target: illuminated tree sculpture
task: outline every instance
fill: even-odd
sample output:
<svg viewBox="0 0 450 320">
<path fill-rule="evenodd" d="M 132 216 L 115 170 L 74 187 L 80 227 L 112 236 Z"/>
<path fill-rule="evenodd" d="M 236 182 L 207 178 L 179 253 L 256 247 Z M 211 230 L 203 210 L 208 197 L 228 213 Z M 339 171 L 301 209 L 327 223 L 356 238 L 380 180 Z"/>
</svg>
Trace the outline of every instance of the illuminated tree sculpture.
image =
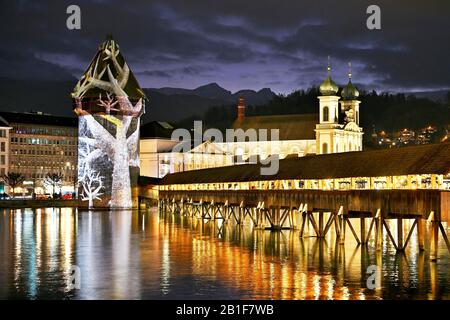
<svg viewBox="0 0 450 320">
<path fill-rule="evenodd" d="M 81 185 L 83 189 L 81 195 L 83 201 L 88 201 L 89 210 L 94 207 L 94 200 L 101 200 L 100 196 L 104 194 L 101 192 L 103 188 L 103 177 L 98 173 L 89 168 L 85 171 L 85 175 L 81 181 Z"/>
<path fill-rule="evenodd" d="M 82 200 L 89 201 L 89 207 L 93 206 L 92 200 L 98 200 L 95 206 L 108 206 L 112 208 L 131 208 L 137 206 L 137 198 L 132 196 L 132 190 L 136 188 L 139 171 L 139 135 L 140 117 L 143 113 L 145 96 L 121 54 L 118 45 L 111 39 L 101 45 L 97 54 L 73 91 L 74 109 L 79 118 L 79 154 L 78 175 L 83 194 Z M 90 197 L 83 187 L 94 181 L 92 177 L 97 177 L 97 189 L 97 194 Z M 98 185 L 100 180 L 103 193 L 99 194 Z"/>
</svg>

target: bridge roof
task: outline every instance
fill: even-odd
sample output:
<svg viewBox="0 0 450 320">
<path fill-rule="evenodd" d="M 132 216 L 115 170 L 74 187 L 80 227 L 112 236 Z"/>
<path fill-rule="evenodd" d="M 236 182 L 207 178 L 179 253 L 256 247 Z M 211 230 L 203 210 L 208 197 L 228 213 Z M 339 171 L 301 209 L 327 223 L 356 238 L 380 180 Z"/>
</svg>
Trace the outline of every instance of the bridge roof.
<svg viewBox="0 0 450 320">
<path fill-rule="evenodd" d="M 394 176 L 420 174 L 450 174 L 450 141 L 445 143 L 406 147 L 395 149 L 389 149 L 353 152 L 308 156 L 297 158 L 292 158 L 280 160 L 278 174 L 270 176 L 260 174 L 260 164 L 249 164 L 188 171 L 166 175 L 159 183 L 163 185 L 226 182 L 238 182 L 297 179 L 327 179 L 336 178 Z"/>
</svg>

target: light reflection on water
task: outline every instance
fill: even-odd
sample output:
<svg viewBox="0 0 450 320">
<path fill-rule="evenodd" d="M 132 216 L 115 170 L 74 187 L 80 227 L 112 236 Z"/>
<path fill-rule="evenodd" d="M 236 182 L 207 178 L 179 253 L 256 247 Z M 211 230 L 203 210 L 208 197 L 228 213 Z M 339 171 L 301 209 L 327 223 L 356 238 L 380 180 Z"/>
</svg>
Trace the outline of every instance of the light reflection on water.
<svg viewBox="0 0 450 320">
<path fill-rule="evenodd" d="M 417 249 L 417 241 L 415 233 L 404 255 L 396 254 L 392 245 L 385 240 L 382 251 L 376 252 L 371 242 L 368 247 L 357 247 L 351 233 L 347 233 L 346 245 L 337 245 L 332 231 L 322 242 L 313 237 L 300 239 L 297 231 L 272 232 L 252 229 L 250 225 L 238 227 L 220 222 L 205 221 L 168 214 L 161 216 L 154 210 L 147 212 L 78 212 L 74 209 L 0 210 L 0 298 L 57 299 L 299 299 L 450 299 L 450 256 L 442 240 L 440 244 L 438 264 L 429 263 L 428 256 Z M 382 266 L 382 289 L 372 290 L 366 288 L 368 265 Z M 71 268 L 74 264 L 81 269 L 81 290 L 70 289 Z"/>
</svg>

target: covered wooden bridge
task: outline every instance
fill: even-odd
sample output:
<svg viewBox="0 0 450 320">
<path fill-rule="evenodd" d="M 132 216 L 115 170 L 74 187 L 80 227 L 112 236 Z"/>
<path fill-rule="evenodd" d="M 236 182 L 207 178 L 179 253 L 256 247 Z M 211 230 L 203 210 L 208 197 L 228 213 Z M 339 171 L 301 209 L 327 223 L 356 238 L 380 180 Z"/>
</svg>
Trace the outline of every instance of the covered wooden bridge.
<svg viewBox="0 0 450 320">
<path fill-rule="evenodd" d="M 444 222 L 448 222 L 450 206 L 450 142 L 441 144 L 417 146 L 393 149 L 342 153 L 280 159 L 278 173 L 270 176 L 261 174 L 261 164 L 249 164 L 182 172 L 168 175 L 158 183 L 160 209 L 210 219 L 234 220 L 238 224 L 248 217 L 256 228 L 268 228 L 277 230 L 285 228 L 299 228 L 300 236 L 304 236 L 305 225 L 309 224 L 317 237 L 325 237 L 330 230 L 334 229 L 338 238 L 343 242 L 347 226 L 358 243 L 366 244 L 371 235 L 375 236 L 377 247 L 381 248 L 382 235 L 385 231 L 397 250 L 404 250 L 416 228 L 419 246 L 422 250 L 427 233 L 431 242 L 431 259 L 436 258 L 439 233 L 450 249 Z M 397 219 L 396 238 L 386 223 L 387 219 Z M 360 233 L 355 232 L 352 221 L 359 219 Z M 405 230 L 404 222 L 407 218 L 413 221 L 409 230 Z M 141 200 L 145 200 L 145 187 L 141 187 Z M 427 219 L 431 227 L 430 232 L 425 232 Z"/>
</svg>

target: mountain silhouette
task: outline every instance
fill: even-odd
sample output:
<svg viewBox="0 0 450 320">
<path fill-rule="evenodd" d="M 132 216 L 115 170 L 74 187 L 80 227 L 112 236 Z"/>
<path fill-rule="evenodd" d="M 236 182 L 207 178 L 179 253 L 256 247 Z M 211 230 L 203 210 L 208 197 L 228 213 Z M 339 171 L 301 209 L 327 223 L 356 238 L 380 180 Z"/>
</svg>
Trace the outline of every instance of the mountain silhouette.
<svg viewBox="0 0 450 320">
<path fill-rule="evenodd" d="M 247 104 L 261 105 L 270 101 L 276 95 L 269 89 L 263 89 L 257 92 L 252 90 L 241 90 L 234 94 L 215 83 L 211 83 L 194 89 L 173 88 L 143 89 L 149 100 L 146 104 L 146 113 L 143 117 L 143 122 L 154 121 L 177 121 L 184 118 L 194 116 L 201 118 L 210 107 L 215 106 L 229 105 L 231 107 L 236 105 L 239 97 L 244 97 Z M 28 112 L 33 110 L 56 115 L 74 116 L 72 109 L 72 103 L 70 95 L 78 79 L 56 81 L 31 79 L 17 79 L 0 77 L 0 95 L 2 99 L 0 103 L 0 111 Z"/>
</svg>

